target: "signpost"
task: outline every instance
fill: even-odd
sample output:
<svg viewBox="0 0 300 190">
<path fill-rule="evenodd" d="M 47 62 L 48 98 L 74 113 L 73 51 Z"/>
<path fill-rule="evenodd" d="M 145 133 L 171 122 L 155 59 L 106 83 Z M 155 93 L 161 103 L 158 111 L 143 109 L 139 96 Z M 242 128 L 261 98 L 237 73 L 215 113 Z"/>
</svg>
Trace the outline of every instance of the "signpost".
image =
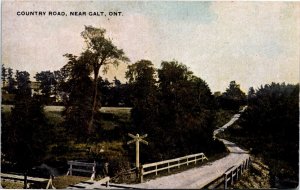
<svg viewBox="0 0 300 190">
<path fill-rule="evenodd" d="M 139 142 L 141 142 L 147 145 L 148 145 L 148 142 L 142 139 L 148 136 L 147 135 L 147 134 L 140 136 L 139 137 L 139 133 L 138 135 L 137 133 L 135 137 L 133 134 L 128 133 L 129 137 L 134 138 L 126 143 L 129 144 L 130 144 L 135 142 L 136 146 L 136 168 L 139 169 Z"/>
</svg>

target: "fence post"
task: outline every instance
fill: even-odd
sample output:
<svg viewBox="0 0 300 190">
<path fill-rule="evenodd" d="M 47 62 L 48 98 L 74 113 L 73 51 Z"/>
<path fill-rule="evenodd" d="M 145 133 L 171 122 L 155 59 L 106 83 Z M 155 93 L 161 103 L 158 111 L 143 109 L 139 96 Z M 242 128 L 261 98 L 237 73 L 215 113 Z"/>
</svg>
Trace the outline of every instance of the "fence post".
<svg viewBox="0 0 300 190">
<path fill-rule="evenodd" d="M 231 186 L 233 183 L 233 169 L 231 172 Z"/>
<path fill-rule="evenodd" d="M 195 164 L 196 166 L 197 157 L 196 155 L 195 158 Z"/>
<path fill-rule="evenodd" d="M 180 160 L 178 160 L 178 168 L 180 168 Z"/>
<path fill-rule="evenodd" d="M 227 174 L 225 172 L 224 177 L 224 189 L 227 189 Z"/>
<path fill-rule="evenodd" d="M 187 166 L 188 164 L 188 156 L 187 158 Z"/>
<path fill-rule="evenodd" d="M 106 187 L 109 187 L 109 180 L 107 180 L 106 183 Z"/>
<path fill-rule="evenodd" d="M 155 167 L 156 169 L 155 170 L 157 176 L 157 165 Z"/>
<path fill-rule="evenodd" d="M 170 165 L 169 167 L 170 163 L 168 161 L 168 174 L 170 171 Z"/>
<path fill-rule="evenodd" d="M 92 170 L 93 172 L 91 176 L 91 181 L 95 181 L 94 180 L 96 176 L 96 163 L 94 160 L 94 164 Z"/>
<path fill-rule="evenodd" d="M 72 163 L 70 163 L 70 167 L 69 170 L 70 172 L 69 173 L 71 177 L 72 175 Z"/>
<path fill-rule="evenodd" d="M 244 161 L 243 161 L 241 166 L 242 170 L 241 172 L 244 173 Z"/>
<path fill-rule="evenodd" d="M 143 181 L 144 169 L 142 165 L 141 167 L 140 178 L 140 182 L 143 183 Z"/>
<path fill-rule="evenodd" d="M 24 175 L 24 189 L 27 189 L 27 172 L 25 172 Z"/>
</svg>

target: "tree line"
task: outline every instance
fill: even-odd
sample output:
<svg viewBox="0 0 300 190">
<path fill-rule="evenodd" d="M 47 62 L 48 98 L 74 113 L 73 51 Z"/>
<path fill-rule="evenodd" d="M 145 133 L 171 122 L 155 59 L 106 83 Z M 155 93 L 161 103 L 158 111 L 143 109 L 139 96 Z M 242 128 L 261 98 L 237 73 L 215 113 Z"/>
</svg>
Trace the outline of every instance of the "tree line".
<svg viewBox="0 0 300 190">
<path fill-rule="evenodd" d="M 132 125 L 123 130 L 121 139 L 125 142 L 127 132 L 144 134 L 148 132 L 149 147 L 141 152 L 144 161 L 155 161 L 197 152 L 204 152 L 211 154 L 224 151 L 224 146 L 219 142 L 213 139 L 214 122 L 217 110 L 221 109 L 238 110 L 240 106 L 246 103 L 246 95 L 240 90 L 240 86 L 235 81 L 231 81 L 225 92 L 217 96 L 213 95 L 207 83 L 202 79 L 194 75 L 187 66 L 175 60 L 162 62 L 159 68 L 155 68 L 151 60 L 141 60 L 129 65 L 125 74 L 127 81 L 124 85 L 116 77 L 112 83 L 100 76 L 101 70 L 105 73 L 110 66 L 117 65 L 121 62 L 130 62 L 123 50 L 115 46 L 110 38 L 105 36 L 105 29 L 86 26 L 81 35 L 86 43 L 86 48 L 80 55 L 66 54 L 67 63 L 59 71 L 41 71 L 34 76 L 35 80 L 39 82 L 38 93 L 32 93 L 30 77 L 28 71 L 17 71 L 13 78 L 13 69 L 2 66 L 2 73 L 3 89 L 9 94 L 14 94 L 13 105 L 10 117 L 4 117 L 2 112 L 3 133 L 2 137 L 4 158 L 26 170 L 43 161 L 49 144 L 64 141 L 65 137 L 60 134 L 67 134 L 69 139 L 73 137 L 82 143 L 95 143 L 103 140 L 101 121 L 103 114 L 98 110 L 103 106 L 131 106 L 131 121 Z M 59 134 L 53 132 L 55 128 L 45 116 L 43 106 L 53 103 L 52 96 L 60 97 L 64 108 L 62 115 L 64 119 L 60 126 L 63 131 Z M 130 153 L 128 157 L 135 158 Z"/>
</svg>

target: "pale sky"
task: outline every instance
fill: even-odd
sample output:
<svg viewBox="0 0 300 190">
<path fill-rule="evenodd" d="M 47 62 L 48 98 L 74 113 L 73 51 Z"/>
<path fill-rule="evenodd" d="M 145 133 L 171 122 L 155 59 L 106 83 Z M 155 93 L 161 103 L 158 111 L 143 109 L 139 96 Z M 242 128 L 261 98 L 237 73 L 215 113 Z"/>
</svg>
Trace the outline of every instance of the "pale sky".
<svg viewBox="0 0 300 190">
<path fill-rule="evenodd" d="M 187 65 L 194 74 L 206 81 L 213 92 L 218 91 L 223 92 L 228 86 L 230 81 L 234 80 L 241 85 L 242 90 L 247 92 L 249 87 L 257 88 L 261 85 L 273 82 L 299 83 L 300 45 L 300 2 L 175 2 L 152 2 L 148 1 L 114 2 L 88 1 L 84 2 L 76 1 L 42 1 L 2 1 L 2 62 L 5 66 L 20 70 L 27 70 L 33 77 L 37 71 L 58 70 L 68 62 L 62 55 L 69 52 L 78 56 L 85 46 L 80 34 L 84 29 L 84 25 L 91 25 L 95 27 L 104 27 L 107 31 L 107 36 L 113 39 L 113 43 L 123 50 L 132 63 L 142 59 L 150 59 L 156 67 L 160 66 L 161 61 L 169 61 L 176 60 Z M 121 64 L 117 69 L 112 67 L 108 74 L 101 77 L 112 79 L 115 76 L 125 82 L 124 77 L 127 65 Z M 46 16 L 18 16 L 17 11 L 46 11 Z M 89 16 L 88 12 L 103 12 L 107 15 L 109 11 L 121 11 L 123 16 Z M 63 11 L 69 16 L 49 16 L 48 11 Z M 70 11 L 85 11 L 88 16 L 70 16 Z"/>
</svg>

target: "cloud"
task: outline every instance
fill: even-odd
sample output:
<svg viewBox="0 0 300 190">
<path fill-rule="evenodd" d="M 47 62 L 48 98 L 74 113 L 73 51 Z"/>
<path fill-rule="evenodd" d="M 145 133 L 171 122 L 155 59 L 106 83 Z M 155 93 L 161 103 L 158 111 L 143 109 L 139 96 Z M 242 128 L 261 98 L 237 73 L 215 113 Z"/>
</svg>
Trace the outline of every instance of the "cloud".
<svg viewBox="0 0 300 190">
<path fill-rule="evenodd" d="M 213 91 L 224 91 L 231 80 L 236 80 L 246 92 L 251 85 L 255 87 L 270 82 L 285 82 L 295 83 L 299 81 L 299 55 L 300 49 L 299 2 L 159 2 L 149 2 L 145 1 L 139 2 L 73 2 L 63 1 L 39 3 L 35 2 L 5 1 L 2 6 L 2 52 L 2 62 L 8 66 L 21 70 L 27 70 L 33 75 L 37 72 L 44 70 L 55 70 L 61 68 L 67 61 L 62 55 L 66 53 L 72 53 L 78 55 L 85 46 L 80 34 L 84 29 L 84 25 L 92 25 L 98 27 L 103 27 L 107 30 L 107 34 L 119 48 L 123 49 L 133 63 L 141 59 L 149 59 L 158 67 L 162 61 L 169 61 L 175 59 L 185 64 L 198 76 L 204 79 Z M 121 17 L 25 17 L 16 16 L 17 10 L 37 10 L 46 11 L 50 10 L 71 11 L 103 11 L 120 10 L 125 14 Z M 124 82 L 124 76 L 127 65 L 122 65 L 117 69 L 112 69 L 106 76 L 111 79 L 115 76 Z"/>
</svg>

